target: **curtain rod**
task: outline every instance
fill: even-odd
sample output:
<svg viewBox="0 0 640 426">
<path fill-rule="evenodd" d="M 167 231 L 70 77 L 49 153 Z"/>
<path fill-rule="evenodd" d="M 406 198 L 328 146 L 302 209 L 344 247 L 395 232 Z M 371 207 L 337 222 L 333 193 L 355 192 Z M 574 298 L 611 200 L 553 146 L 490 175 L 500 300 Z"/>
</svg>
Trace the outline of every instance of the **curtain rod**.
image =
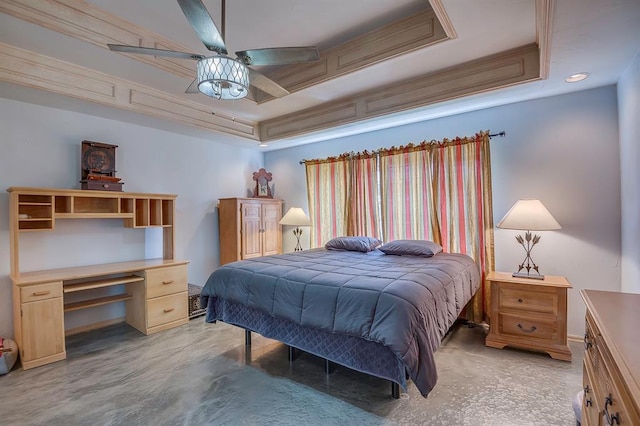
<svg viewBox="0 0 640 426">
<path fill-rule="evenodd" d="M 489 134 L 489 138 L 498 137 L 504 137 L 506 136 L 506 132 L 504 131 L 500 131 L 500 132 L 492 134 Z M 304 159 L 299 161 L 299 164 L 306 164 L 304 163 L 308 160 L 304 160 Z"/>
</svg>

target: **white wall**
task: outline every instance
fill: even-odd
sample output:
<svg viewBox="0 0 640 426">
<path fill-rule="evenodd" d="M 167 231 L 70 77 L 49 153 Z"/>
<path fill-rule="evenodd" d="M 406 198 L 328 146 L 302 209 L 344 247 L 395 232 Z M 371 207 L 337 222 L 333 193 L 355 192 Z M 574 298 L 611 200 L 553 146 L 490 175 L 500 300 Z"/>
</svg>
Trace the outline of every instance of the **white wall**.
<svg viewBox="0 0 640 426">
<path fill-rule="evenodd" d="M 621 184 L 622 214 L 622 259 L 621 266 L 622 272 L 621 289 L 625 292 L 640 293 L 640 51 L 620 78 L 617 86 L 619 117 L 620 142 Z"/>
<path fill-rule="evenodd" d="M 0 128 L 2 132 L 0 146 L 0 187 L 21 186 L 52 188 L 79 188 L 81 141 L 86 140 L 99 141 L 117 145 L 117 175 L 123 179 L 125 192 L 177 193 L 176 210 L 176 259 L 189 260 L 189 281 L 202 286 L 219 262 L 216 200 L 222 197 L 245 196 L 252 185 L 252 172 L 263 166 L 263 155 L 260 151 L 222 144 L 215 141 L 181 135 L 103 118 L 0 98 Z M 156 230 L 124 229 L 121 220 L 59 220 L 54 232 L 34 232 L 21 234 L 21 271 L 35 270 L 120 261 L 162 256 L 162 250 L 157 241 L 161 234 Z M 0 195 L 0 336 L 13 336 L 11 283 L 9 276 L 8 194 L 3 190 Z M 69 313 L 66 317 L 67 329 L 124 315 L 121 304 Z"/>
<path fill-rule="evenodd" d="M 582 335 L 584 327 L 584 307 L 579 294 L 580 289 L 620 290 L 620 158 L 618 142 L 618 124 L 615 86 L 602 88 L 493 108 L 325 142 L 265 153 L 265 166 L 273 175 L 278 187 L 278 196 L 285 200 L 286 207 L 299 206 L 307 210 L 306 189 L 304 166 L 297 163 L 302 159 L 321 158 L 349 151 L 369 150 L 420 141 L 470 135 L 480 130 L 506 131 L 506 138 L 495 138 L 491 141 L 494 223 L 498 222 L 517 199 L 526 197 L 539 198 L 562 226 L 562 230 L 542 232 L 542 240 L 532 254 L 544 274 L 566 276 L 573 286 L 569 293 L 569 334 Z M 496 270 L 512 271 L 524 256 L 514 238 L 518 231 L 495 229 Z M 289 252 L 293 247 L 293 238 L 285 231 L 284 249 Z M 308 248 L 308 230 L 305 243 Z"/>
</svg>

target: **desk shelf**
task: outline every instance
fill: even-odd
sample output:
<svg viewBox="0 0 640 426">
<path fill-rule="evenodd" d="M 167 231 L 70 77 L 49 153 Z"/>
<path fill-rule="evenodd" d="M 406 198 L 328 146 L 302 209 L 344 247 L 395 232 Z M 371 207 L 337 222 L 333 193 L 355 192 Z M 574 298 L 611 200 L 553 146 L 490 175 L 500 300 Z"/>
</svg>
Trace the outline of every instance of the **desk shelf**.
<svg viewBox="0 0 640 426">
<path fill-rule="evenodd" d="M 144 278 L 139 276 L 134 275 L 130 275 L 125 277 L 105 279 L 83 282 L 71 284 L 65 284 L 63 287 L 63 293 L 69 293 L 106 287 L 115 285 L 131 283 L 144 281 Z"/>
<path fill-rule="evenodd" d="M 118 294 L 120 295 L 115 295 L 75 302 L 67 303 L 64 304 L 64 312 L 68 312 L 77 310 L 99 306 L 122 301 L 131 300 L 133 296 L 126 294 Z"/>
</svg>

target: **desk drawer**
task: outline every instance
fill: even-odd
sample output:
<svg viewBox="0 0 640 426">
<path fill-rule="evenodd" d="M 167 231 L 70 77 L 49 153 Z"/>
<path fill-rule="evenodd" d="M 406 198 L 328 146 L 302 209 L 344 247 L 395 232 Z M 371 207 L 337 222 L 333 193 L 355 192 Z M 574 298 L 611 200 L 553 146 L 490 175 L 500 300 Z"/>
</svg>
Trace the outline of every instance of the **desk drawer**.
<svg viewBox="0 0 640 426">
<path fill-rule="evenodd" d="M 179 293 L 155 298 L 147 301 L 148 328 L 153 327 L 170 322 L 182 319 L 186 319 L 188 316 L 188 300 L 187 291 Z"/>
<path fill-rule="evenodd" d="M 23 303 L 54 298 L 62 296 L 62 282 L 53 282 L 49 283 L 20 287 L 21 302 Z"/>
<path fill-rule="evenodd" d="M 501 283 L 499 290 L 499 310 L 512 309 L 520 311 L 525 311 L 541 313 L 546 313 L 554 315 L 558 315 L 558 294 L 555 288 L 546 288 L 538 286 L 536 287 L 518 284 Z"/>
<path fill-rule="evenodd" d="M 147 298 L 152 298 L 187 291 L 187 269 L 186 265 L 179 265 L 181 266 L 176 266 L 153 269 L 146 271 Z"/>
<path fill-rule="evenodd" d="M 555 317 L 541 317 L 518 315 L 499 313 L 499 332 L 503 334 L 522 337 L 529 339 L 540 339 L 549 341 L 553 341 L 557 340 L 557 325 Z"/>
</svg>

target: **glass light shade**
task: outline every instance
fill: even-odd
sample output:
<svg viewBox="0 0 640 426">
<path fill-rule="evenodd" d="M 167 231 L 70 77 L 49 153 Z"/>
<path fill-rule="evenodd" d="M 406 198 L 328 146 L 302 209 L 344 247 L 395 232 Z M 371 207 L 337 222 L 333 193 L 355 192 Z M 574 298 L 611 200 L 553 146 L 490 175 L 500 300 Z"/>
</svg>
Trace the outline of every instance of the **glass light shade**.
<svg viewBox="0 0 640 426">
<path fill-rule="evenodd" d="M 218 99 L 238 99 L 243 98 L 248 95 L 249 79 L 249 75 L 248 68 L 241 62 L 223 55 L 217 55 L 199 60 L 197 64 L 197 73 L 198 89 L 205 95 Z"/>
<path fill-rule="evenodd" d="M 536 199 L 519 199 L 498 224 L 497 228 L 520 230 L 540 231 L 561 229 L 562 228 L 540 201 Z"/>
<path fill-rule="evenodd" d="M 279 223 L 282 225 L 301 226 L 310 226 L 310 220 L 302 209 L 297 207 L 291 207 L 287 212 L 282 218 Z"/>
</svg>

